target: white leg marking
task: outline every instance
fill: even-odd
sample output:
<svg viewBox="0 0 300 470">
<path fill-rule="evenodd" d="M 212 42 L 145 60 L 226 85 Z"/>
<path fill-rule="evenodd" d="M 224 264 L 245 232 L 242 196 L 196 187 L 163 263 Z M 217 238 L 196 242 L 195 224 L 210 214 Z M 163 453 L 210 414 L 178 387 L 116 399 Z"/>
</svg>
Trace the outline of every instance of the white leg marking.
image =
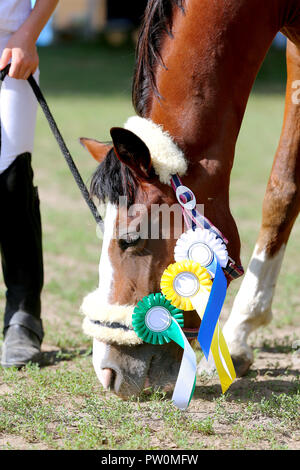
<svg viewBox="0 0 300 470">
<path fill-rule="evenodd" d="M 246 342 L 250 333 L 261 325 L 268 324 L 272 317 L 271 307 L 277 280 L 285 251 L 286 245 L 283 245 L 275 256 L 269 257 L 264 250 L 258 253 L 258 247 L 256 246 L 243 281 L 234 302 L 231 314 L 224 327 L 223 331 L 228 345 L 238 344 L 247 348 Z"/>
</svg>

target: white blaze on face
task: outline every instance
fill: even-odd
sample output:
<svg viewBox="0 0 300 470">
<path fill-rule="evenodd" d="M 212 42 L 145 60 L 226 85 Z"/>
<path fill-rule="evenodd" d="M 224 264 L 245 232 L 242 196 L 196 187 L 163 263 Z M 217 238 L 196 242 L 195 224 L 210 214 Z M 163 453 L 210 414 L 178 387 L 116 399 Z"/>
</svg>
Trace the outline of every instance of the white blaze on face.
<svg viewBox="0 0 300 470">
<path fill-rule="evenodd" d="M 104 224 L 104 236 L 102 246 L 101 256 L 99 266 L 99 297 L 104 305 L 109 303 L 109 299 L 113 285 L 113 267 L 109 255 L 109 247 L 114 235 L 114 230 L 117 213 L 117 207 L 108 202 Z M 97 376 L 99 380 L 106 389 L 108 386 L 105 373 L 101 367 L 102 363 L 109 352 L 110 345 L 94 339 L 93 346 L 93 365 Z"/>
<path fill-rule="evenodd" d="M 108 304 L 111 291 L 113 284 L 113 267 L 109 255 L 109 247 L 114 235 L 114 230 L 117 213 L 117 207 L 108 202 L 105 218 L 104 225 L 104 236 L 102 245 L 101 256 L 99 266 L 99 291 L 103 300 L 103 304 Z"/>
<path fill-rule="evenodd" d="M 223 331 L 228 344 L 235 343 L 246 346 L 247 339 L 250 333 L 257 328 L 262 325 L 268 324 L 272 317 L 271 308 L 277 280 L 285 251 L 286 245 L 283 245 L 277 253 L 273 256 L 268 255 L 265 250 L 259 250 L 256 246 L 243 281 L 234 302 L 231 314 L 224 327 Z"/>
</svg>

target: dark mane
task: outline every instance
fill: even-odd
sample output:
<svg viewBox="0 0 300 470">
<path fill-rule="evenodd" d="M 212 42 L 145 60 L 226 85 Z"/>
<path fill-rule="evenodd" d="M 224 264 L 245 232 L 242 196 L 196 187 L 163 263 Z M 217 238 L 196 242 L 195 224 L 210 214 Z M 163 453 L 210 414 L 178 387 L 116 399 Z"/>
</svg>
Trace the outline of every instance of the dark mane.
<svg viewBox="0 0 300 470">
<path fill-rule="evenodd" d="M 127 197 L 127 206 L 129 207 L 134 203 L 138 182 L 132 172 L 127 166 L 120 162 L 112 148 L 102 162 L 97 168 L 92 177 L 90 188 L 90 195 L 98 198 L 99 202 L 106 202 L 107 200 L 113 204 L 119 206 L 119 198 L 123 196 Z"/>
<path fill-rule="evenodd" d="M 160 52 L 162 40 L 166 34 L 172 37 L 172 27 L 173 9 L 178 6 L 184 13 L 184 0 L 148 0 L 143 22 L 141 26 L 136 52 L 136 62 L 132 92 L 132 98 L 134 107 L 137 114 L 144 117 L 149 105 L 150 93 L 154 92 L 156 96 L 160 97 L 156 84 L 155 75 L 156 66 L 159 65 L 165 67 Z M 96 170 L 92 177 L 90 188 L 90 192 L 91 196 L 95 196 L 101 202 L 109 201 L 113 204 L 119 205 L 119 198 L 123 196 L 127 197 L 127 201 L 128 207 L 134 203 L 137 190 L 139 183 L 132 171 L 117 158 L 112 148 Z"/>
<path fill-rule="evenodd" d="M 172 37 L 172 26 L 173 8 L 177 6 L 184 12 L 184 0 L 148 0 L 143 22 L 141 26 L 136 52 L 136 63 L 133 83 L 132 94 L 133 105 L 137 114 L 144 117 L 149 105 L 150 91 L 154 92 L 158 97 L 160 96 L 156 86 L 155 73 L 155 69 L 158 64 L 165 67 L 160 52 L 161 43 L 165 33 Z"/>
</svg>

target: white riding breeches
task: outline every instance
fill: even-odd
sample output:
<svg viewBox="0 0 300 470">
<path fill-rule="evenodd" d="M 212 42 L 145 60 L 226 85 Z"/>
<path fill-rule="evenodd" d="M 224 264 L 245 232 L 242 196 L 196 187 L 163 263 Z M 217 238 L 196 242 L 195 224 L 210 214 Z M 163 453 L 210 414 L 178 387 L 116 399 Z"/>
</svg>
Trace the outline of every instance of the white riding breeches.
<svg viewBox="0 0 300 470">
<path fill-rule="evenodd" d="M 9 167 L 18 155 L 27 152 L 32 153 L 33 149 L 35 128 L 36 123 L 37 103 L 36 99 L 29 84 L 26 80 L 20 80 L 11 78 L 7 76 L 2 83 L 0 98 L 1 143 L 0 164 L 0 174 Z M 11 35 L 10 31 L 0 31 L 0 53 L 1 55 Z M 33 74 L 37 82 L 39 81 L 39 69 Z"/>
</svg>

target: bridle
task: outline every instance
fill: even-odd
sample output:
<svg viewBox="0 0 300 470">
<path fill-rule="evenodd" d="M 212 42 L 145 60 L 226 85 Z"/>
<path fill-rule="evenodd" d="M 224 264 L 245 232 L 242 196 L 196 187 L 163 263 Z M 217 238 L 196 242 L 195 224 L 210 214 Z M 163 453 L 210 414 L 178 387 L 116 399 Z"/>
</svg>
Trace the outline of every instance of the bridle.
<svg viewBox="0 0 300 470">
<path fill-rule="evenodd" d="M 151 294 L 140 301 L 135 308 L 132 321 L 133 328 L 136 334 L 146 342 L 152 342 L 152 344 L 162 344 L 171 340 L 177 342 L 184 350 L 183 358 L 179 373 L 180 379 L 178 388 L 177 380 L 173 396 L 175 404 L 183 409 L 187 407 L 192 396 L 196 382 L 195 373 L 196 367 L 195 356 L 187 340 L 197 336 L 195 329 L 184 329 L 184 323 L 182 311 L 177 308 L 172 297 L 168 298 L 169 292 L 173 289 L 180 298 L 180 286 L 178 292 L 174 286 L 177 277 L 190 275 L 196 277 L 195 270 L 204 269 L 209 279 L 208 272 L 214 280 L 205 307 L 198 304 L 196 300 L 198 293 L 184 296 L 192 299 L 190 307 L 182 310 L 193 310 L 193 305 L 201 318 L 201 324 L 198 336 L 199 343 L 207 359 L 210 351 L 212 352 L 220 378 L 223 392 L 228 388 L 235 378 L 235 373 L 225 340 L 220 329 L 218 319 L 225 298 L 227 285 L 224 272 L 230 280 L 241 276 L 244 271 L 242 267 L 238 265 L 227 254 L 226 263 L 222 267 L 216 253 L 209 244 L 202 243 L 201 236 L 197 243 L 200 253 L 211 254 L 204 266 L 191 258 L 182 264 L 177 262 L 178 273 L 173 280 L 171 290 L 168 275 L 170 278 L 169 266 L 165 271 L 161 280 L 161 286 L 162 294 Z M 191 231 L 189 237 L 200 228 L 214 240 L 220 241 L 223 249 L 223 253 L 227 253 L 226 245 L 228 241 L 220 231 L 202 214 L 196 208 L 196 198 L 192 191 L 187 187 L 183 185 L 178 174 L 173 174 L 170 181 L 182 210 L 183 215 L 186 225 Z M 104 232 L 104 223 L 95 206 L 67 147 L 38 84 L 31 74 L 28 81 L 45 115 L 54 136 L 77 184 L 97 224 Z M 183 388 L 185 382 L 182 378 L 182 366 L 189 370 L 189 390 L 187 395 Z M 0 71 L 0 80 L 4 80 L 9 71 L 10 64 Z M 157 316 L 155 320 L 147 314 L 161 311 L 161 317 Z M 166 318 L 169 323 L 165 329 L 163 325 Z M 183 267 L 183 271 L 179 270 Z"/>
<path fill-rule="evenodd" d="M 237 265 L 228 255 L 226 246 L 228 242 L 221 232 L 202 214 L 196 209 L 196 197 L 189 188 L 183 185 L 178 174 L 172 174 L 171 179 L 171 184 L 182 210 L 183 216 L 187 229 L 177 240 L 174 251 L 174 258 L 175 262 L 166 267 L 161 278 L 160 285 L 161 292 L 152 293 L 140 300 L 135 307 L 132 317 L 132 325 L 136 334 L 143 342 L 155 345 L 160 345 L 173 341 L 183 349 L 183 354 L 179 371 L 172 398 L 175 405 L 181 409 L 187 408 L 193 395 L 196 382 L 196 356 L 189 343 L 184 327 L 184 312 L 195 310 L 201 319 L 201 323 L 197 338 L 201 348 L 207 360 L 212 355 L 220 381 L 223 394 L 233 382 L 236 376 L 235 371 L 229 351 L 219 323 L 219 317 L 225 300 L 227 289 L 227 282 L 225 274 L 233 280 L 243 274 L 243 268 Z"/>
<path fill-rule="evenodd" d="M 207 229 L 216 235 L 223 243 L 227 245 L 228 241 L 222 233 L 202 214 L 196 209 L 196 198 L 192 191 L 187 187 L 182 184 L 180 177 L 176 174 L 171 176 L 171 185 L 176 195 L 179 204 L 181 205 L 183 217 L 185 221 L 186 227 L 194 229 L 198 227 L 205 229 Z M 235 261 L 228 256 L 228 261 L 226 265 L 223 269 L 224 272 L 231 281 L 238 278 L 244 274 L 244 270 L 242 266 L 237 265 Z M 195 340 L 198 336 L 199 330 L 198 328 L 192 329 L 182 327 L 182 329 L 188 340 Z"/>
<path fill-rule="evenodd" d="M 171 182 L 172 187 L 175 192 L 177 200 L 181 206 L 185 222 L 188 228 L 200 227 L 208 230 L 216 235 L 227 246 L 228 241 L 218 228 L 217 228 L 202 214 L 196 209 L 196 198 L 192 191 L 187 187 L 183 185 L 179 176 L 177 175 L 172 175 Z M 230 280 L 236 279 L 243 275 L 244 271 L 243 267 L 238 265 L 233 259 L 228 256 L 228 264 L 223 268 L 224 272 Z"/>
</svg>

